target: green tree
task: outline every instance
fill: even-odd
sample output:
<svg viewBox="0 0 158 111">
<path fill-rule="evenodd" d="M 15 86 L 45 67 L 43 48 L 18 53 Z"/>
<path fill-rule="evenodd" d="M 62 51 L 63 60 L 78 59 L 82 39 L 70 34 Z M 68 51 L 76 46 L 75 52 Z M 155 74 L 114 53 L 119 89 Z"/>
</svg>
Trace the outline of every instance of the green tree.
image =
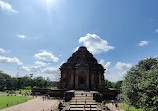
<svg viewBox="0 0 158 111">
<path fill-rule="evenodd" d="M 113 88 L 120 89 L 123 81 L 117 81 L 117 82 L 113 84 Z"/>
<path fill-rule="evenodd" d="M 110 81 L 106 79 L 105 82 L 105 87 L 108 88 L 113 88 L 113 83 Z"/>
<path fill-rule="evenodd" d="M 31 77 L 26 76 L 19 78 L 12 77 L 7 74 L 6 74 L 1 71 L 0 72 L 0 90 L 7 90 L 5 89 L 11 90 L 22 89 L 29 88 L 29 89 L 34 87 L 35 86 L 41 88 L 52 86 L 52 82 L 48 80 L 46 80 L 42 77 L 37 77 L 33 79 L 29 78 Z"/>
<path fill-rule="evenodd" d="M 11 77 L 8 75 L 2 72 L 0 72 L 0 84 L 1 82 L 0 86 L 1 90 L 7 89 L 11 89 L 11 84 L 10 80 L 11 82 Z"/>
<path fill-rule="evenodd" d="M 3 75 L 2 74 L 1 72 L 0 74 L 0 90 L 4 90 L 4 89 L 6 85 L 5 86 L 6 81 Z"/>
<path fill-rule="evenodd" d="M 10 82 L 11 82 L 11 88 L 12 90 L 16 90 L 18 87 L 18 79 L 14 77 L 13 76 Z"/>
<path fill-rule="evenodd" d="M 158 71 L 158 61 L 154 58 L 147 58 L 149 59 L 142 60 L 134 67 L 130 69 L 127 73 L 125 77 L 125 79 L 122 84 L 122 96 L 127 104 L 135 106 L 137 108 L 143 108 L 144 110 L 151 111 L 157 111 L 158 107 Z"/>
</svg>

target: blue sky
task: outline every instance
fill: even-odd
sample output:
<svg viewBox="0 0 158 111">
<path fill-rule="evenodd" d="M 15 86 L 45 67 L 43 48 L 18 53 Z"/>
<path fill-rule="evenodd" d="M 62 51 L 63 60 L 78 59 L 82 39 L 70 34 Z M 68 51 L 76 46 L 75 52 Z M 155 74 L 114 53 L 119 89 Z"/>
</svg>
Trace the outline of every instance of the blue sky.
<svg viewBox="0 0 158 111">
<path fill-rule="evenodd" d="M 27 74 L 33 73 L 34 77 L 39 76 L 48 77 L 52 80 L 57 80 L 60 78 L 58 67 L 69 58 L 78 46 L 86 46 L 89 51 L 93 53 L 95 58 L 108 70 L 105 73 L 105 78 L 114 82 L 123 79 L 123 75 L 133 66 L 146 57 L 156 57 L 158 53 L 157 49 L 158 45 L 158 6 L 157 8 L 158 1 L 154 0 L 117 0 L 78 0 L 80 1 L 71 0 L 0 0 L 0 42 L 1 40 L 0 49 L 0 69 L 12 76 L 23 76 Z"/>
</svg>

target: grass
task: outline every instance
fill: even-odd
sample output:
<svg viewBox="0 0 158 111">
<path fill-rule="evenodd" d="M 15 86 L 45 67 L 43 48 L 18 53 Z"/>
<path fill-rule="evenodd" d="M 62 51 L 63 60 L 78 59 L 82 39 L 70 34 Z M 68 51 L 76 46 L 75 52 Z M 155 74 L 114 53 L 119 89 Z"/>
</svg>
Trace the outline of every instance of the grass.
<svg viewBox="0 0 158 111">
<path fill-rule="evenodd" d="M 32 99 L 32 97 L 28 97 L 16 96 L 10 96 L 4 95 L 0 95 L 0 109 L 1 109 L 12 106 L 18 104 L 25 102 L 28 100 Z M 7 106 L 7 104 L 8 104 L 8 105 Z"/>
<path fill-rule="evenodd" d="M 131 106 L 129 107 L 129 105 L 128 105 L 124 103 L 119 103 L 120 108 L 126 111 L 137 111 L 143 111 L 143 109 L 136 109 L 135 107 Z M 128 110 L 128 106 L 129 108 L 129 110 Z"/>
<path fill-rule="evenodd" d="M 0 91 L 0 95 L 3 94 L 8 94 L 5 92 Z"/>
</svg>

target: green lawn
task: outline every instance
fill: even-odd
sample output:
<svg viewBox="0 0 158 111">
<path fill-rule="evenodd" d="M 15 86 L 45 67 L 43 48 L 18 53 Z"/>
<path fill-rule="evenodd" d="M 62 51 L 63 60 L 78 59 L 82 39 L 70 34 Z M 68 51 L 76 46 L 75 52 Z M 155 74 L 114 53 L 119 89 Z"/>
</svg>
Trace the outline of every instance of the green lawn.
<svg viewBox="0 0 158 111">
<path fill-rule="evenodd" d="M 10 96 L 4 95 L 0 95 L 0 109 L 2 109 L 6 107 L 7 107 L 7 103 L 8 105 L 8 107 L 21 103 L 26 102 L 28 100 L 33 99 L 31 97 L 27 97 L 17 96 Z"/>
<path fill-rule="evenodd" d="M 131 106 L 129 108 L 129 110 L 128 110 L 128 106 L 130 105 L 124 104 L 126 103 L 119 103 L 120 108 L 126 111 L 140 111 L 144 111 L 141 109 L 136 109 L 135 107 Z"/>
<path fill-rule="evenodd" d="M 0 94 L 6 94 L 8 93 L 4 92 L 0 91 Z"/>
</svg>

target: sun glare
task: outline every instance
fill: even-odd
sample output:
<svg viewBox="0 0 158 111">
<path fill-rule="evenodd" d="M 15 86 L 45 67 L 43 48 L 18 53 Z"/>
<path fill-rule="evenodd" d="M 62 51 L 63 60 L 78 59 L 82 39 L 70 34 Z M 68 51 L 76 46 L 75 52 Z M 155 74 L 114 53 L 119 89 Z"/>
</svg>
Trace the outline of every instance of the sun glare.
<svg viewBox="0 0 158 111">
<path fill-rule="evenodd" d="M 48 5 L 55 4 L 56 0 L 45 0 L 46 4 Z"/>
<path fill-rule="evenodd" d="M 59 1 L 55 0 L 43 0 L 45 3 L 48 11 L 55 8 L 56 6 L 57 8 L 57 2 Z"/>
</svg>

